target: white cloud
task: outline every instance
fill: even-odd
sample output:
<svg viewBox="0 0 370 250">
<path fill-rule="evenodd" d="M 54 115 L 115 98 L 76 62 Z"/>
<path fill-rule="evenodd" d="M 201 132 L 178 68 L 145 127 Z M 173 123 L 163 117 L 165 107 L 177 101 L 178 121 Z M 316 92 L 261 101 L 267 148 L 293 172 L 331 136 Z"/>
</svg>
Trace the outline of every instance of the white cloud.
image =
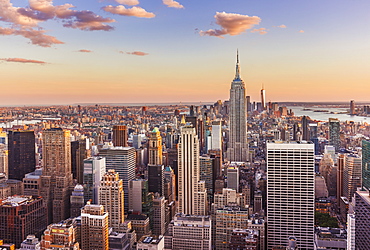
<svg viewBox="0 0 370 250">
<path fill-rule="evenodd" d="M 151 18 L 155 17 L 155 14 L 150 12 L 148 12 L 144 9 L 140 7 L 135 6 L 131 8 L 126 8 L 126 7 L 122 5 L 116 6 L 109 5 L 102 8 L 104 10 L 110 13 L 125 16 L 133 16 L 143 18 Z"/>
<path fill-rule="evenodd" d="M 176 8 L 183 8 L 185 7 L 178 2 L 173 0 L 164 0 L 162 1 L 163 3 L 164 4 L 169 7 Z"/>
<path fill-rule="evenodd" d="M 118 3 L 121 4 L 128 5 L 132 6 L 140 4 L 139 3 L 139 1 L 137 0 L 114 0 Z"/>
</svg>

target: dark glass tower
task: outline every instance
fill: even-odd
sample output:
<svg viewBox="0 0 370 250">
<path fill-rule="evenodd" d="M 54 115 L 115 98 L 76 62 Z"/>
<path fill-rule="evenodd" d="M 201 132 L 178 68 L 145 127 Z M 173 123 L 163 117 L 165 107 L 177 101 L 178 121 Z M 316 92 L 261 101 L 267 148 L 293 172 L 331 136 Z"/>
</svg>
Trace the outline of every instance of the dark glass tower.
<svg viewBox="0 0 370 250">
<path fill-rule="evenodd" d="M 370 190 L 370 141 L 366 140 L 363 140 L 362 143 L 362 186 L 366 188 L 368 190 Z"/>
<path fill-rule="evenodd" d="M 8 132 L 8 148 L 9 152 L 8 159 L 8 163 L 9 179 L 13 179 L 22 180 L 26 174 L 31 172 L 35 170 L 36 161 L 35 156 L 35 138 L 34 131 L 23 131 L 13 130 Z"/>
</svg>

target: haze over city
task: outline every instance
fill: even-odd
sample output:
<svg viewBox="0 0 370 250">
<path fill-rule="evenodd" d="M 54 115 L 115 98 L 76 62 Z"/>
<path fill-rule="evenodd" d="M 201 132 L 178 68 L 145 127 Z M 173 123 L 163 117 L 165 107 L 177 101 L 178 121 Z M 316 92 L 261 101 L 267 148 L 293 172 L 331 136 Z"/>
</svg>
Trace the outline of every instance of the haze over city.
<svg viewBox="0 0 370 250">
<path fill-rule="evenodd" d="M 71 1 L 67 0 L 23 1 L 1 0 L 0 11 L 0 39 L 2 46 L 0 74 L 2 75 L 1 105 L 64 104 L 83 103 L 145 103 L 168 102 L 207 102 L 228 99 L 230 83 L 233 78 L 236 49 L 239 49 L 240 57 L 241 75 L 246 84 L 247 94 L 257 101 L 262 84 L 266 90 L 268 101 L 347 101 L 351 99 L 364 102 L 368 97 L 369 67 L 369 34 L 368 30 L 370 1 L 262 1 L 208 0 L 204 1 L 116 0 Z"/>
</svg>

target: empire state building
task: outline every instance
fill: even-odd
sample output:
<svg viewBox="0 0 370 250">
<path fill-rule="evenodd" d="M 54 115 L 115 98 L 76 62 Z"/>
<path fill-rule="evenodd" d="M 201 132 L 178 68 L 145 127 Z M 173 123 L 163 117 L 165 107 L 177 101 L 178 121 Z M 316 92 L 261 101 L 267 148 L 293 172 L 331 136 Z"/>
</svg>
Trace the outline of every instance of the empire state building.
<svg viewBox="0 0 370 250">
<path fill-rule="evenodd" d="M 235 77 L 231 84 L 229 106 L 229 138 L 227 152 L 227 158 L 229 161 L 246 162 L 248 159 L 247 131 L 246 124 L 246 92 L 245 85 L 243 81 L 240 77 L 239 57 L 237 52 L 236 72 Z"/>
</svg>

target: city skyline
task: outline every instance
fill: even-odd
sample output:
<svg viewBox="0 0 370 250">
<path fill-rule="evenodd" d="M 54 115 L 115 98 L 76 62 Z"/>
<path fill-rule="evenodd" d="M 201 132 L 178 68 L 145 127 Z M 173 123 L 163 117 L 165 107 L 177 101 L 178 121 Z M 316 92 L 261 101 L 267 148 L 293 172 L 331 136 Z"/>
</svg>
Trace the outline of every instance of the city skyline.
<svg viewBox="0 0 370 250">
<path fill-rule="evenodd" d="M 370 34 L 366 33 L 370 3 L 364 0 L 355 3 L 344 1 L 312 1 L 305 3 L 288 0 L 283 2 L 265 1 L 254 2 L 240 1 L 207 1 L 198 2 L 162 0 L 97 0 L 85 2 L 38 0 L 23 1 L 1 0 L 0 13 L 0 41 L 5 51 L 0 55 L 3 84 L 0 96 L 0 105 L 70 104 L 77 103 L 119 103 L 210 102 L 228 99 L 228 90 L 234 74 L 235 52 L 239 49 L 242 75 L 246 85 L 247 95 L 259 102 L 262 83 L 266 92 L 266 101 L 365 101 L 368 95 L 367 84 L 370 79 L 370 74 L 367 70 L 370 61 L 366 55 L 370 50 L 366 42 L 370 38 Z"/>
</svg>

